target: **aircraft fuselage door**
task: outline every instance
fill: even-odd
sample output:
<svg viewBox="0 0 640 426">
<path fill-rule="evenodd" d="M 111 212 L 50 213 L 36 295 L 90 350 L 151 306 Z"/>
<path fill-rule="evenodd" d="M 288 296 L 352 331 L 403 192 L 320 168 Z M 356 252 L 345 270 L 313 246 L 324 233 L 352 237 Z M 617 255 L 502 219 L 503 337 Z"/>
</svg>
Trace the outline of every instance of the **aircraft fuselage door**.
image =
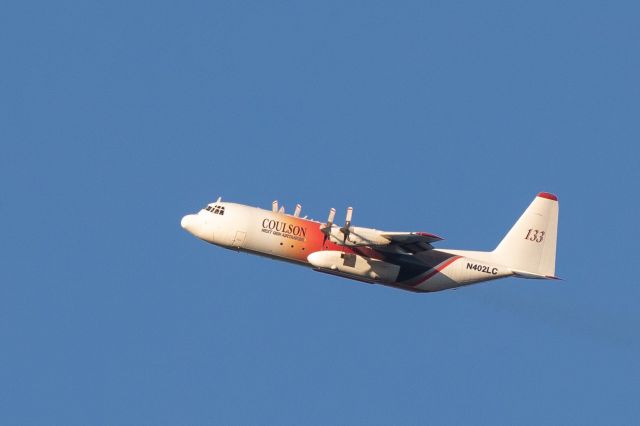
<svg viewBox="0 0 640 426">
<path fill-rule="evenodd" d="M 245 239 L 246 235 L 246 232 L 242 231 L 237 231 L 235 237 L 233 241 L 232 246 L 236 248 L 241 248 L 244 244 Z"/>
</svg>

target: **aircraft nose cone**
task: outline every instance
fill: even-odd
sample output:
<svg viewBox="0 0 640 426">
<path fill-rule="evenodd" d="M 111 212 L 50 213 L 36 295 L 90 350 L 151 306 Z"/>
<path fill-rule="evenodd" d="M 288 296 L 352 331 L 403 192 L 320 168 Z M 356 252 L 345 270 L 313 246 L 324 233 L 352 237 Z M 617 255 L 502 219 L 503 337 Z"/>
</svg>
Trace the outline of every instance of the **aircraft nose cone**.
<svg viewBox="0 0 640 426">
<path fill-rule="evenodd" d="M 190 227 L 193 223 L 193 215 L 185 215 L 181 220 L 181 227 L 186 230 L 189 230 Z"/>
<path fill-rule="evenodd" d="M 191 234 L 203 240 L 211 242 L 213 239 L 213 231 L 212 229 L 203 218 L 203 217 L 197 214 L 191 214 L 184 216 L 181 220 L 181 227 Z"/>
</svg>

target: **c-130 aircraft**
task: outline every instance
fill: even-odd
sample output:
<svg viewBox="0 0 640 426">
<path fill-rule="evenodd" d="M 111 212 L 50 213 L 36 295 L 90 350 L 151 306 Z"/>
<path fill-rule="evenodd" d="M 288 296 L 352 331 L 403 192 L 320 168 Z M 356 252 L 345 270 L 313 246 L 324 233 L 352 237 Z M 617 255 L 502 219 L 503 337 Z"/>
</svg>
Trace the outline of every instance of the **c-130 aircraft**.
<svg viewBox="0 0 640 426">
<path fill-rule="evenodd" d="M 540 192 L 516 223 L 493 251 L 472 251 L 434 248 L 432 244 L 443 239 L 436 235 L 424 232 L 389 232 L 351 225 L 353 209 L 348 207 L 344 226 L 334 224 L 336 210 L 332 208 L 326 222 L 322 223 L 300 216 L 301 206 L 297 205 L 294 214 L 287 214 L 274 200 L 271 211 L 236 203 L 224 202 L 220 198 L 197 213 L 184 216 L 181 221 L 181 227 L 203 241 L 226 248 L 264 256 L 309 267 L 313 270 L 373 284 L 378 284 L 415 292 L 435 292 L 512 276 L 533 279 L 555 279 L 555 264 L 559 203 L 555 194 Z"/>
</svg>

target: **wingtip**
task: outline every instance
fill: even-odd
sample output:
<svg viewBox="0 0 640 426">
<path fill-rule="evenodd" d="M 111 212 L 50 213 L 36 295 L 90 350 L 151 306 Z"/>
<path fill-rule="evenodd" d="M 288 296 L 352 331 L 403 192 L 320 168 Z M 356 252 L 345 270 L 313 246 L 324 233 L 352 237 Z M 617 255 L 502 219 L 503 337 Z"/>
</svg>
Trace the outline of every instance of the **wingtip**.
<svg viewBox="0 0 640 426">
<path fill-rule="evenodd" d="M 437 241 L 441 241 L 445 239 L 435 234 L 424 232 L 415 232 L 416 235 L 419 235 L 425 237 L 432 238 Z"/>
</svg>

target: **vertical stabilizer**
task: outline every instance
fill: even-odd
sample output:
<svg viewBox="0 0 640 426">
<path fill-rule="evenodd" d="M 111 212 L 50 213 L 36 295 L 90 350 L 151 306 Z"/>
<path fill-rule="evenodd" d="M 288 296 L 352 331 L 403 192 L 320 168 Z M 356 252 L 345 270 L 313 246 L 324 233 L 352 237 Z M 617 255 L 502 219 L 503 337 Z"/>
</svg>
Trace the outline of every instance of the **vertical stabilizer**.
<svg viewBox="0 0 640 426">
<path fill-rule="evenodd" d="M 555 265 L 559 204 L 556 195 L 544 192 L 540 192 L 493 252 L 492 257 L 497 261 L 512 269 L 516 274 L 526 276 L 528 272 L 532 276 L 555 277 Z"/>
</svg>

